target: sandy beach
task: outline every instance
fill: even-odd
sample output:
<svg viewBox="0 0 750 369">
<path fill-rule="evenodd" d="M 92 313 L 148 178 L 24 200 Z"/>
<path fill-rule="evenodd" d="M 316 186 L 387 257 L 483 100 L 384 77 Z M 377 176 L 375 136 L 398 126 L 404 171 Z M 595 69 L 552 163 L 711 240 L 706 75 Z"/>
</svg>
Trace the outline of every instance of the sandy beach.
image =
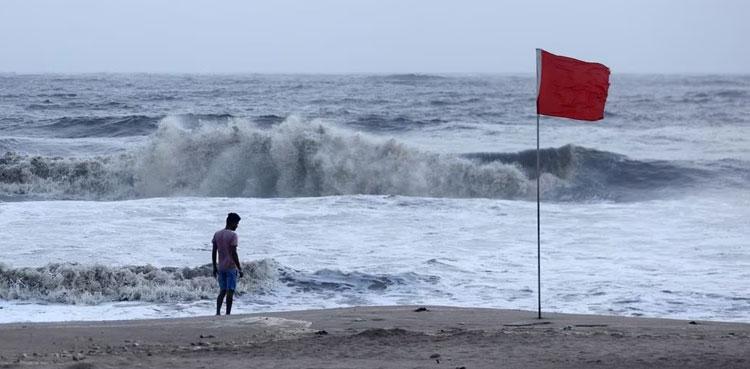
<svg viewBox="0 0 750 369">
<path fill-rule="evenodd" d="M 20 323 L 0 325 L 0 363 L 2 368 L 119 368 L 132 367 L 157 368 L 420 368 L 750 368 L 750 324 L 587 315 L 545 314 L 542 320 L 536 319 L 536 313 L 527 311 L 425 306 L 399 306 L 395 307 L 366 307 L 260 314 L 152 320 L 46 323 Z"/>
</svg>

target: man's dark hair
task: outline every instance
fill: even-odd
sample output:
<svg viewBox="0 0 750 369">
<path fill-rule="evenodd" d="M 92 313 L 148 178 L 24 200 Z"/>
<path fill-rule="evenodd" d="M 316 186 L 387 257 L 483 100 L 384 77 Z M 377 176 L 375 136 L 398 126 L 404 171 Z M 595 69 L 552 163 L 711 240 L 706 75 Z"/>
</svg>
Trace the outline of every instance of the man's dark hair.
<svg viewBox="0 0 750 369">
<path fill-rule="evenodd" d="M 226 222 L 227 224 L 232 223 L 238 223 L 241 219 L 241 217 L 236 213 L 230 213 L 227 215 Z"/>
</svg>

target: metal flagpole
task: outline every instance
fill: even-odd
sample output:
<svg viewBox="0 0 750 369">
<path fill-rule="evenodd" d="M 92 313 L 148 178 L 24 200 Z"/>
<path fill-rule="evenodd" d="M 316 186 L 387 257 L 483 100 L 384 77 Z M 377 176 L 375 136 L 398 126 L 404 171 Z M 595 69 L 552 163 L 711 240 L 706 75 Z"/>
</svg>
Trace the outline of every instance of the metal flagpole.
<svg viewBox="0 0 750 369">
<path fill-rule="evenodd" d="M 537 159 L 536 163 L 537 171 L 537 247 L 537 254 L 538 300 L 538 319 L 542 319 L 541 310 L 541 268 L 540 253 L 541 249 L 540 214 L 540 179 L 541 175 L 540 166 L 540 116 L 538 110 L 538 104 L 540 85 L 541 59 L 540 49 L 536 49 L 537 59 L 537 128 L 536 132 L 537 136 Z"/>
<path fill-rule="evenodd" d="M 537 255 L 538 299 L 538 319 L 542 319 L 541 310 L 541 272 L 540 251 L 541 247 L 540 230 L 540 178 L 541 174 L 540 169 L 540 161 L 539 128 L 539 114 L 537 114 L 537 237 L 538 241 L 537 246 Z"/>
</svg>

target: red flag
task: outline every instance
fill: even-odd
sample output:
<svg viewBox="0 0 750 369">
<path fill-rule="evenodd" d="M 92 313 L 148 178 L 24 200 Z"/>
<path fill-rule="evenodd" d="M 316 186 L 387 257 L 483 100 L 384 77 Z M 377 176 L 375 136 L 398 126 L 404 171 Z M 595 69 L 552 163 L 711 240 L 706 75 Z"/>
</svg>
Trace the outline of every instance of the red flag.
<svg viewBox="0 0 750 369">
<path fill-rule="evenodd" d="M 608 92 L 610 69 L 603 64 L 586 62 L 567 57 L 555 55 L 537 48 L 538 95 L 537 102 L 537 114 L 591 121 L 603 119 L 605 104 Z"/>
</svg>

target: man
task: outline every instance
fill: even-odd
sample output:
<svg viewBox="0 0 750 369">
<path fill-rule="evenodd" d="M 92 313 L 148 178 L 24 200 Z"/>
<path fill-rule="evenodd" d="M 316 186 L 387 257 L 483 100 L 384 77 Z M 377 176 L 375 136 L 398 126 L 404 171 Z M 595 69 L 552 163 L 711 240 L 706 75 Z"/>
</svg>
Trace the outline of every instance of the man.
<svg viewBox="0 0 750 369">
<path fill-rule="evenodd" d="M 230 315 L 233 301 L 233 295 L 236 289 L 238 274 L 240 278 L 244 277 L 237 253 L 238 237 L 235 232 L 241 219 L 239 215 L 235 213 L 229 213 L 226 219 L 226 227 L 216 232 L 212 240 L 213 248 L 212 252 L 213 274 L 218 280 L 220 291 L 217 300 L 216 315 L 220 315 L 221 308 L 223 301 L 226 295 L 226 315 Z M 218 255 L 218 266 L 217 263 L 217 253 Z"/>
</svg>

